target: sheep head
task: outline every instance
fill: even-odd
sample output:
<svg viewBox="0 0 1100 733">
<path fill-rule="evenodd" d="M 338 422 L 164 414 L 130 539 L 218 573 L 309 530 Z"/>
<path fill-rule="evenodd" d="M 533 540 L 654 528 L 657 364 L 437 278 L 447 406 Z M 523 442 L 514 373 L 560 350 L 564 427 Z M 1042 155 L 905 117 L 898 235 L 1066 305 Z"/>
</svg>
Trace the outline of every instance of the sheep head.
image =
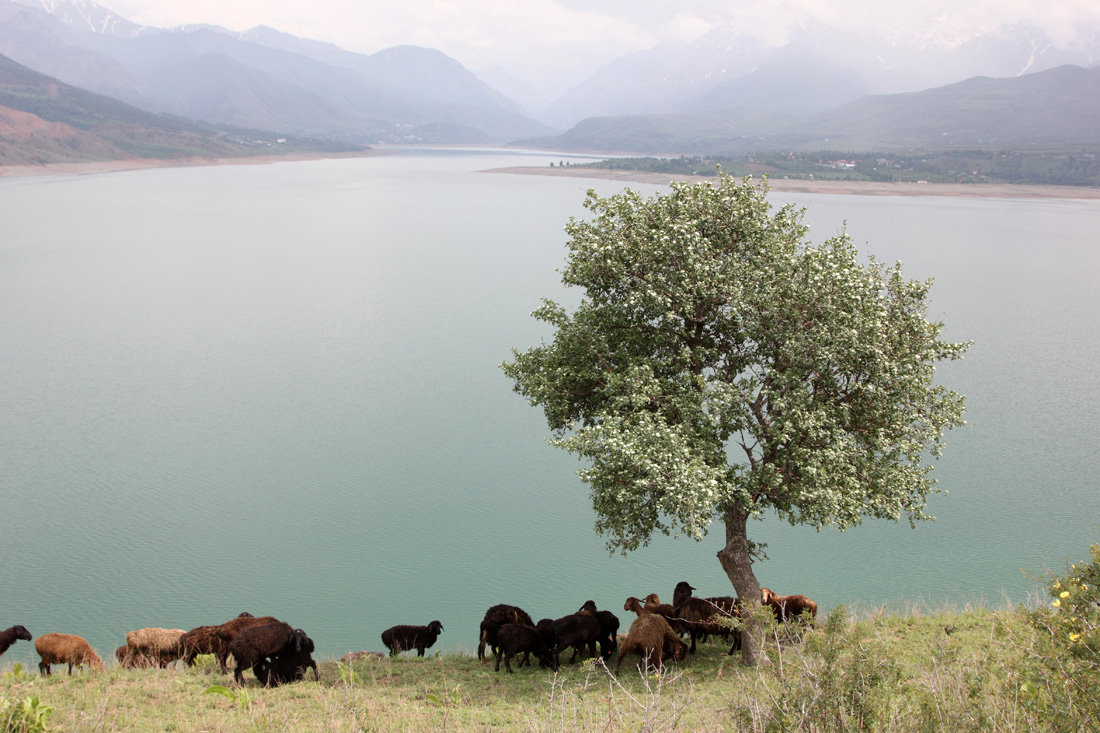
<svg viewBox="0 0 1100 733">
<path fill-rule="evenodd" d="M 18 625 L 12 628 L 15 634 L 15 639 L 20 640 L 24 640 L 28 641 L 32 640 L 32 636 L 28 630 L 22 625 Z"/>
</svg>

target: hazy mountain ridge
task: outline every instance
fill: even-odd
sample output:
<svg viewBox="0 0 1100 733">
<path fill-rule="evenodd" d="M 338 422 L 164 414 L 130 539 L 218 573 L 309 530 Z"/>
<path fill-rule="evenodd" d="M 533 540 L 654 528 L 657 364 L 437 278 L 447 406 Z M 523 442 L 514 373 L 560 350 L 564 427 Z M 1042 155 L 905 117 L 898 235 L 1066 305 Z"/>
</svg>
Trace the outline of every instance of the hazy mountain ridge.
<svg viewBox="0 0 1100 733">
<path fill-rule="evenodd" d="M 77 88 L 37 72 L 0 55 L 0 165 L 80 162 L 134 158 L 191 157 L 240 157 L 268 151 L 269 144 L 175 118 L 149 113 L 112 98 Z"/>
<path fill-rule="evenodd" d="M 1042 30 L 1023 24 L 984 30 L 957 31 L 951 34 L 933 29 L 908 35 L 838 29 L 814 22 L 794 30 L 785 44 L 775 47 L 735 29 L 716 29 L 691 44 L 663 45 L 624 57 L 598 70 L 593 76 L 552 103 L 541 119 L 559 126 L 569 126 L 589 116 L 684 113 L 696 110 L 720 87 L 774 65 L 786 65 L 785 79 L 812 89 L 816 69 L 829 68 L 834 85 L 851 87 L 868 94 L 891 94 L 919 91 L 949 84 L 977 76 L 1010 77 L 1070 64 L 1088 67 L 1100 60 L 1100 34 L 1083 32 L 1074 46 L 1059 47 Z M 800 62 L 808 72 L 801 81 L 792 71 Z M 818 111 L 809 107 L 802 112 Z"/>
<path fill-rule="evenodd" d="M 1013 78 L 978 77 L 925 91 L 891 95 L 870 95 L 813 115 L 768 113 L 751 106 L 681 115 L 649 115 L 589 118 L 560 136 L 528 141 L 524 144 L 552 149 L 657 154 L 743 154 L 766 150 L 845 150 L 850 151 L 919 149 L 1024 149 L 1077 147 L 1100 151 L 1100 67 L 1066 66 Z"/>
<path fill-rule="evenodd" d="M 262 27 L 237 34 L 215 26 L 193 26 L 172 30 L 126 25 L 112 12 L 82 0 L 24 0 L 18 5 L 8 0 L 0 3 L 0 52 L 37 70 L 100 93 L 115 95 L 142 109 L 173 114 L 217 124 L 245 125 L 262 129 L 354 141 L 405 141 L 450 142 L 448 130 L 454 132 L 455 141 L 502 141 L 552 131 L 522 113 L 519 106 L 478 79 L 456 61 L 435 50 L 410 47 L 390 48 L 369 56 L 348 52 L 330 44 L 305 40 Z"/>
</svg>

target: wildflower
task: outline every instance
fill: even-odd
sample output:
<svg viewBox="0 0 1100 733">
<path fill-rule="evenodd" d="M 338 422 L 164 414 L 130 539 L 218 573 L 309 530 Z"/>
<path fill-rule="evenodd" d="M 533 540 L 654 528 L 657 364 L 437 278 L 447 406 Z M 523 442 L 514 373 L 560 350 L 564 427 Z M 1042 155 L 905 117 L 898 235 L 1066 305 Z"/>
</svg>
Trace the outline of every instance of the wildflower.
<svg viewBox="0 0 1100 733">
<path fill-rule="evenodd" d="M 1060 594 L 1060 598 L 1064 599 L 1069 597 L 1070 594 L 1069 591 L 1064 591 Z"/>
<path fill-rule="evenodd" d="M 1057 599 L 1053 601 L 1052 606 L 1056 608 L 1060 607 L 1062 602 L 1058 599 Z"/>
<path fill-rule="evenodd" d="M 1076 642 L 1081 638 L 1081 634 L 1079 633 L 1071 633 L 1069 636 L 1071 642 Z"/>
</svg>

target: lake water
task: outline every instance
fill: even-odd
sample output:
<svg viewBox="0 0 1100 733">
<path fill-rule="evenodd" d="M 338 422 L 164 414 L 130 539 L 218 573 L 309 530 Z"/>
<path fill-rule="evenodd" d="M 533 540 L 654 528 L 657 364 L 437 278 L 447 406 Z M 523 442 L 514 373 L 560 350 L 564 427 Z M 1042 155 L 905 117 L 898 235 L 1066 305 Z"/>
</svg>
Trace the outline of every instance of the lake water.
<svg viewBox="0 0 1100 733">
<path fill-rule="evenodd" d="M 0 180 L 0 625 L 81 634 L 107 656 L 131 628 L 219 623 L 243 611 L 276 616 L 310 632 L 322 657 L 381 647 L 378 634 L 390 624 L 444 622 L 440 650 L 471 650 L 484 609 L 501 602 L 521 605 L 536 618 L 573 612 L 588 598 L 618 613 L 626 596 L 656 592 L 669 601 L 676 581 L 689 580 L 704 596 L 731 593 L 716 559 L 722 528 L 700 543 L 662 538 L 626 558 L 605 551 L 575 459 L 548 446 L 544 417 L 513 392 L 497 365 L 549 334 L 528 315 L 544 296 L 575 300 L 560 287 L 567 218 L 583 215 L 584 190 L 618 191 L 622 183 L 477 172 L 492 167 L 549 164 L 551 157 L 482 151 Z M 793 528 L 768 519 L 750 530 L 769 545 L 769 560 L 755 568 L 763 585 L 816 598 L 823 607 L 1023 602 L 1034 585 L 1021 573 L 1083 558 L 1100 536 L 1100 295 L 1100 201 L 772 195 L 773 202 L 806 204 L 812 241 L 822 241 L 846 223 L 857 244 L 883 261 L 902 260 L 909 278 L 935 277 L 930 315 L 945 320 L 948 339 L 976 341 L 964 361 L 940 367 L 942 381 L 967 396 L 969 428 L 953 431 L 935 473 L 946 493 L 929 503 L 938 520 L 916 528 L 876 520 L 845 533 Z M 37 660 L 25 641 L 5 654 L 3 665 Z"/>
</svg>

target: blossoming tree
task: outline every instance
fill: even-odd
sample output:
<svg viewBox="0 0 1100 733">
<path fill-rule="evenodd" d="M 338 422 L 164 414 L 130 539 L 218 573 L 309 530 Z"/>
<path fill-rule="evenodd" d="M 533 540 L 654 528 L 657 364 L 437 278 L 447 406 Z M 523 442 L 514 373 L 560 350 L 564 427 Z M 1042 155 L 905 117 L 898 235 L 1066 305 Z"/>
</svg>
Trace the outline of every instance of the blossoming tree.
<svg viewBox="0 0 1100 733">
<path fill-rule="evenodd" d="M 926 457 L 940 455 L 945 430 L 963 423 L 963 397 L 933 382 L 935 361 L 960 358 L 968 344 L 941 341 L 942 324 L 925 319 L 926 299 L 931 283 L 904 280 L 899 266 L 884 267 L 872 258 L 864 264 L 845 233 L 816 246 L 807 245 L 801 210 L 788 205 L 772 212 L 765 186 L 723 175 L 717 184 L 673 184 L 670 192 L 645 199 L 631 189 L 604 199 L 590 190 L 585 205 L 595 215 L 589 220 L 571 219 L 564 284 L 584 288 L 585 297 L 572 313 L 548 299 L 533 315 L 557 329 L 552 341 L 523 352 L 502 367 L 519 392 L 544 411 L 556 445 L 588 460 L 579 477 L 590 486 L 597 530 L 608 538 L 608 549 L 625 553 L 648 543 L 654 532 L 702 538 L 715 518 L 724 524 L 725 541 L 717 557 L 740 598 L 759 605 L 760 587 L 752 569 L 757 548 L 748 535 L 748 521 L 770 510 L 788 522 L 845 529 L 869 517 L 924 520 L 927 495 L 936 488 Z M 744 635 L 743 662 L 754 664 L 761 638 L 753 627 Z"/>
</svg>

